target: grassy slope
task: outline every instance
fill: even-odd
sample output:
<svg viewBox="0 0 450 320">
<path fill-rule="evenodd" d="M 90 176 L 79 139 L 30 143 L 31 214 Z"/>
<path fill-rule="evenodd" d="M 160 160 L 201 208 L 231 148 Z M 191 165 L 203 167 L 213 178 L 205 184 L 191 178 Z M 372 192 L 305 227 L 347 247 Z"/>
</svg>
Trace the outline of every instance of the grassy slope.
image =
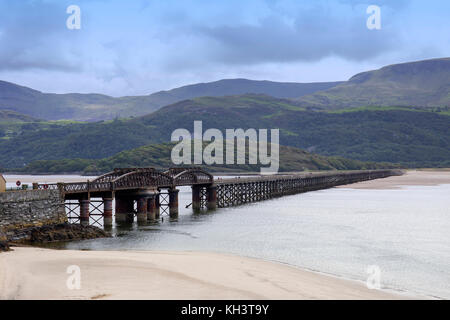
<svg viewBox="0 0 450 320">
<path fill-rule="evenodd" d="M 10 110 L 0 110 L 0 123 L 4 123 L 27 122 L 35 122 L 39 121 L 39 119 Z"/>
<path fill-rule="evenodd" d="M 371 105 L 380 106 L 398 106 L 441 107 L 450 106 L 450 58 L 442 58 L 387 66 L 378 70 L 361 73 L 356 75 L 346 82 L 342 83 L 335 87 L 309 95 L 304 96 L 297 100 L 304 106 L 325 109 L 338 109 Z"/>
</svg>

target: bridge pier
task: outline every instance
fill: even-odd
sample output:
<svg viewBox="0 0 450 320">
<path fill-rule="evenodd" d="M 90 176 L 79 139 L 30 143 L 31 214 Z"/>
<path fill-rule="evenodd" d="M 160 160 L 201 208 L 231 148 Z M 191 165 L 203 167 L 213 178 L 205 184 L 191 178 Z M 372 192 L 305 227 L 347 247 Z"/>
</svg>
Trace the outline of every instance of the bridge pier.
<svg viewBox="0 0 450 320">
<path fill-rule="evenodd" d="M 217 188 L 215 185 L 211 185 L 207 187 L 207 208 L 210 210 L 215 210 L 217 207 Z"/>
<path fill-rule="evenodd" d="M 139 197 L 137 200 L 137 219 L 138 223 L 146 223 L 148 218 L 148 197 Z"/>
<path fill-rule="evenodd" d="M 199 211 L 201 208 L 201 192 L 202 186 L 198 185 L 193 185 L 192 188 L 192 207 L 193 211 Z"/>
<path fill-rule="evenodd" d="M 169 196 L 169 214 L 170 218 L 177 218 L 178 216 L 179 211 L 178 210 L 178 196 L 179 190 L 175 188 L 171 188 L 168 190 Z"/>
<path fill-rule="evenodd" d="M 161 208 L 160 201 L 160 195 L 159 191 L 156 195 L 155 193 L 155 219 L 159 219 L 160 217 L 160 206 Z"/>
<path fill-rule="evenodd" d="M 150 221 L 155 220 L 156 216 L 156 196 L 159 196 L 159 194 L 152 197 L 149 197 L 147 200 L 147 220 Z"/>
<path fill-rule="evenodd" d="M 134 220 L 134 203 L 133 199 L 124 197 L 116 197 L 115 200 L 115 214 L 116 222 L 125 222 L 132 223 Z"/>
<path fill-rule="evenodd" d="M 105 227 L 109 227 L 112 226 L 113 216 L 112 218 L 113 213 L 112 206 L 113 199 L 111 198 L 103 198 L 103 207 L 104 205 L 103 212 L 103 223 Z"/>
<path fill-rule="evenodd" d="M 83 200 L 79 200 L 80 206 L 80 224 L 84 226 L 88 226 L 89 224 L 89 212 L 90 200 L 82 199 Z"/>
</svg>

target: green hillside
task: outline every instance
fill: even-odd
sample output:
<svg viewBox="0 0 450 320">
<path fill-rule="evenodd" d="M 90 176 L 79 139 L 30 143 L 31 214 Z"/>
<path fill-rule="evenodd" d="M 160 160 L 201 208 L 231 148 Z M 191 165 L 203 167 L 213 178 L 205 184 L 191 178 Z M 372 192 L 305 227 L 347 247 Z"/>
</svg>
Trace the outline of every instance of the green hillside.
<svg viewBox="0 0 450 320">
<path fill-rule="evenodd" d="M 167 143 L 163 144 L 155 144 L 121 152 L 111 157 L 100 159 L 78 159 L 44 160 L 35 161 L 20 170 L 23 172 L 35 174 L 50 173 L 65 173 L 76 172 L 86 174 L 98 174 L 108 172 L 117 167 L 152 167 L 160 169 L 166 169 L 174 166 L 170 159 L 173 143 Z M 299 149 L 291 147 L 280 146 L 280 172 L 304 171 L 325 170 L 346 170 L 369 169 L 392 168 L 397 166 L 386 163 L 376 163 L 364 162 L 337 157 L 326 157 L 309 153 Z M 217 165 L 207 166 L 207 170 L 213 172 L 260 172 L 260 165 L 254 165 L 246 164 L 244 165 Z M 246 155 L 246 163 L 248 163 L 248 149 Z"/>
<path fill-rule="evenodd" d="M 298 101 L 305 107 L 312 107 L 320 109 L 336 109 L 366 106 L 387 106 L 450 107 L 450 58 L 443 58 L 392 65 L 384 67 L 378 70 L 360 73 L 354 76 L 348 81 L 329 89 L 301 97 Z"/>
<path fill-rule="evenodd" d="M 11 123 L 20 122 L 34 122 L 39 121 L 39 119 L 10 110 L 0 110 L 0 122 L 7 122 Z"/>
<path fill-rule="evenodd" d="M 418 167 L 450 166 L 450 118 L 445 110 L 434 109 L 429 111 L 400 108 L 365 108 L 351 112 L 317 112 L 305 110 L 297 104 L 281 99 L 260 95 L 241 95 L 243 96 L 199 98 L 180 102 L 163 108 L 149 115 L 132 119 L 96 122 L 97 123 L 26 123 L 16 135 L 0 141 L 0 166 L 4 168 L 20 168 L 36 160 L 57 160 L 70 158 L 99 159 L 110 157 L 120 152 L 151 144 L 168 142 L 174 129 L 185 128 L 192 132 L 194 120 L 203 120 L 203 129 L 214 128 L 222 130 L 234 128 L 280 128 L 280 144 L 295 147 L 326 156 L 339 156 L 356 160 L 399 163 L 405 166 Z"/>
</svg>

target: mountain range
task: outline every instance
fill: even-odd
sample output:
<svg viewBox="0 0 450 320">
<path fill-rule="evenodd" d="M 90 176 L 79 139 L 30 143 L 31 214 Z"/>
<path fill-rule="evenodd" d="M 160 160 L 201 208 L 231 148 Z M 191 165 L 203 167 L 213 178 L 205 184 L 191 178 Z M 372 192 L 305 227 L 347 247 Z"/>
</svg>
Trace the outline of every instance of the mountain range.
<svg viewBox="0 0 450 320">
<path fill-rule="evenodd" d="M 185 128 L 192 132 L 194 120 L 202 120 L 204 130 L 211 128 L 222 130 L 234 128 L 280 129 L 280 145 L 297 148 L 326 157 L 338 157 L 367 162 L 389 162 L 408 167 L 441 167 L 450 166 L 450 120 L 449 93 L 449 59 L 445 58 L 390 66 L 357 75 L 348 81 L 339 83 L 303 84 L 293 84 L 237 79 L 183 87 L 147 96 L 115 98 L 99 95 L 64 94 L 60 95 L 47 94 L 8 83 L 0 82 L 0 101 L 23 101 L 22 109 L 5 108 L 0 114 L 0 167 L 8 169 L 33 168 L 30 164 L 40 160 L 38 167 L 44 168 L 49 166 L 41 161 L 63 161 L 52 163 L 61 170 L 68 167 L 60 163 L 73 165 L 71 158 L 86 164 L 83 170 L 92 165 L 119 163 L 125 153 L 130 159 L 133 152 L 142 152 L 141 148 L 168 143 L 174 129 Z M 152 98 L 158 110 L 144 115 L 124 118 L 112 117 L 113 106 L 105 120 L 84 122 L 74 121 L 77 117 L 62 121 L 36 120 L 45 118 L 42 113 L 28 115 L 39 109 L 56 119 L 58 112 L 68 112 L 63 105 L 54 101 L 68 99 L 72 104 L 72 111 L 79 115 L 91 108 L 100 113 L 89 113 L 92 120 L 98 117 L 103 119 L 102 108 L 92 106 L 100 101 L 134 100 L 134 106 L 140 105 L 135 101 Z M 270 95 L 262 92 L 230 95 L 230 93 L 248 91 L 269 91 Z M 374 97 L 370 90 L 378 90 L 383 93 Z M 87 110 L 80 106 L 87 101 L 91 103 Z M 176 100 L 171 105 L 159 106 L 171 100 Z M 127 113 L 134 108 L 128 109 L 118 103 Z M 384 106 L 380 99 L 395 99 L 386 101 Z M 149 152 L 147 157 L 154 157 L 154 153 Z M 45 104 L 51 99 L 55 104 Z M 142 156 L 142 163 L 149 162 Z"/>
<path fill-rule="evenodd" d="M 14 111 L 22 114 L 47 120 L 62 120 L 95 121 L 126 117 L 146 115 L 166 105 L 187 99 L 204 96 L 218 96 L 235 95 L 248 93 L 265 94 L 281 98 L 298 98 L 304 95 L 327 89 L 339 84 L 341 82 L 309 83 L 288 83 L 239 79 L 227 79 L 214 82 L 196 84 L 159 92 L 144 96 L 126 96 L 117 98 L 100 94 L 86 94 L 74 93 L 62 94 L 46 93 L 0 80 L 0 109 Z"/>
<path fill-rule="evenodd" d="M 450 58 L 441 58 L 386 66 L 378 70 L 364 72 L 351 77 L 348 81 L 312 83 L 289 83 L 240 79 L 226 79 L 213 82 L 193 84 L 166 91 L 162 91 L 142 96 L 113 97 L 96 93 L 88 94 L 73 93 L 61 94 L 46 93 L 0 80 L 0 110 L 8 110 L 37 118 L 48 120 L 58 120 L 63 119 L 85 121 L 92 121 L 141 116 L 155 111 L 164 106 L 188 99 L 207 96 L 212 97 L 251 94 L 263 94 L 277 98 L 293 100 L 295 104 L 311 110 L 335 110 L 366 106 L 399 106 L 437 108 L 450 106 Z"/>
<path fill-rule="evenodd" d="M 373 71 L 363 72 L 352 77 L 347 81 L 328 89 L 304 96 L 298 99 L 303 106 L 329 110 L 365 106 L 404 106 L 427 107 L 450 107 L 450 58 L 443 58 L 392 65 Z"/>
</svg>

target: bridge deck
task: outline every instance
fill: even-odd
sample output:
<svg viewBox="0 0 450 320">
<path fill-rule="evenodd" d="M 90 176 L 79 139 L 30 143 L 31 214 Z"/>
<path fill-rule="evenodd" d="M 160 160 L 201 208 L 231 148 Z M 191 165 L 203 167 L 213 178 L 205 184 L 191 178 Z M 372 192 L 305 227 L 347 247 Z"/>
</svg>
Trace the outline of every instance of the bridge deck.
<svg viewBox="0 0 450 320">
<path fill-rule="evenodd" d="M 305 172 L 293 174 L 287 174 L 265 175 L 245 177 L 225 178 L 215 178 L 214 183 L 217 185 L 231 184 L 246 183 L 266 181 L 277 181 L 297 179 L 311 178 L 316 177 L 342 177 L 350 175 L 359 174 L 370 174 L 371 173 L 376 174 L 380 172 L 389 172 L 392 170 L 355 170 L 351 171 L 339 171 L 317 172 Z"/>
<path fill-rule="evenodd" d="M 341 171 L 306 173 L 268 175 L 248 177 L 226 178 L 215 178 L 209 173 L 203 170 L 196 168 L 187 168 L 183 170 L 179 168 L 171 169 L 163 172 L 150 168 L 138 169 L 116 169 L 112 172 L 101 176 L 92 181 L 38 185 L 38 189 L 60 189 L 63 194 L 67 195 L 74 194 L 110 192 L 124 190 L 169 188 L 174 188 L 178 186 L 209 185 L 229 185 L 251 183 L 299 180 L 311 178 L 327 178 L 327 183 L 337 180 L 342 180 L 363 175 L 365 180 L 378 177 L 382 175 L 391 175 L 396 174 L 394 170 L 371 170 L 349 171 Z"/>
</svg>

